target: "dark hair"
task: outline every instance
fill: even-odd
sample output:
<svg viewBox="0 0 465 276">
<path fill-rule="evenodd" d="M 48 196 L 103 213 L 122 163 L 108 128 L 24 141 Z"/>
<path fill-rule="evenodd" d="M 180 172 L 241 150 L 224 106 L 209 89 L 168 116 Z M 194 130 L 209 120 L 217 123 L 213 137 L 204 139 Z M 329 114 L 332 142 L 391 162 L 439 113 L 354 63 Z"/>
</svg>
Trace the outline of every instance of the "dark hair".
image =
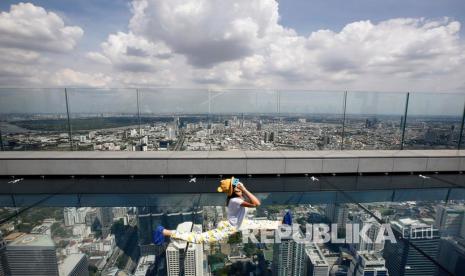
<svg viewBox="0 0 465 276">
<path fill-rule="evenodd" d="M 239 197 L 239 196 L 233 189 L 233 193 L 229 196 L 227 198 L 226 202 L 226 206 L 228 206 L 231 199 L 234 198 Z"/>
</svg>

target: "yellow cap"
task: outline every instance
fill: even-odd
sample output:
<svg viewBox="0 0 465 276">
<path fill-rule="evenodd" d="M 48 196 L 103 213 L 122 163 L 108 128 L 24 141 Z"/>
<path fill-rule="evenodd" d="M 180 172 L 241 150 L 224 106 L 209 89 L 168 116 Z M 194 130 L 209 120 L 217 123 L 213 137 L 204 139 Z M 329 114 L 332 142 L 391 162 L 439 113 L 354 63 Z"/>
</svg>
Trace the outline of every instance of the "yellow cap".
<svg viewBox="0 0 465 276">
<path fill-rule="evenodd" d="M 234 177 L 229 178 L 231 179 L 224 179 L 220 181 L 220 185 L 217 189 L 218 192 L 222 192 L 228 194 L 226 195 L 231 196 L 233 192 L 233 186 L 232 184 L 234 180 Z"/>
</svg>

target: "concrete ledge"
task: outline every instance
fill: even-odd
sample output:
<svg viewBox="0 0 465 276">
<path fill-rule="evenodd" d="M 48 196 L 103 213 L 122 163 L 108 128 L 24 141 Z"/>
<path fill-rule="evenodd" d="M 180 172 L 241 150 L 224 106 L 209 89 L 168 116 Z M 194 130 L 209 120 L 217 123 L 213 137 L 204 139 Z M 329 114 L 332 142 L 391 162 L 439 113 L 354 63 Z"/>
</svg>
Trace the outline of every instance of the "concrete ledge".
<svg viewBox="0 0 465 276">
<path fill-rule="evenodd" d="M 281 174 L 362 173 L 430 172 L 443 171 L 461 171 L 465 169 L 465 151 L 451 150 L 422 150 L 388 151 L 278 151 L 262 152 L 258 151 L 198 152 L 0 152 L 0 175 L 6 176 L 35 175 L 213 175 Z"/>
</svg>

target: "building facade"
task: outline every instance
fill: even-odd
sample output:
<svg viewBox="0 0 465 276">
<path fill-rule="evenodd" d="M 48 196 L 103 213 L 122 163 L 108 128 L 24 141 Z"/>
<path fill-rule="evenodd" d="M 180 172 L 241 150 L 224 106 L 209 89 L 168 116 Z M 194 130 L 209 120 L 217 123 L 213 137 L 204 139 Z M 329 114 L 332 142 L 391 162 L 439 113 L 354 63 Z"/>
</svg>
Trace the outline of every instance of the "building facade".
<svg viewBox="0 0 465 276">
<path fill-rule="evenodd" d="M 11 276 L 25 276 L 29 275 L 34 276 L 59 276 L 56 254 L 56 249 L 52 239 L 46 235 L 33 235 L 29 234 L 20 237 L 11 243 L 7 245 L 6 255 L 7 255 L 8 264 Z"/>
<path fill-rule="evenodd" d="M 358 251 L 356 255 L 352 260 L 348 272 L 347 276 L 388 276 L 389 274 L 387 269 L 385 266 L 385 259 L 381 256 L 379 252 L 369 251 Z"/>
<path fill-rule="evenodd" d="M 66 259 L 59 266 L 59 270 L 60 276 L 89 276 L 89 272 L 88 267 L 89 265 L 88 260 L 85 254 L 71 254 L 66 257 Z"/>
<path fill-rule="evenodd" d="M 306 272 L 305 275 L 310 276 L 325 276 L 329 275 L 329 266 L 327 261 L 323 254 L 317 245 L 313 243 L 305 245 L 306 263 L 305 268 Z"/>
<path fill-rule="evenodd" d="M 172 240 L 166 250 L 166 260 L 168 276 L 175 276 L 182 275 L 189 276 L 204 275 L 204 264 L 203 244 L 196 244 L 178 240 Z M 195 232 L 202 232 L 202 226 L 191 222 L 185 222 L 178 225 L 177 231 L 184 232 L 190 232 L 191 230 Z"/>
<path fill-rule="evenodd" d="M 425 257 L 409 244 L 409 242 L 430 256 L 434 257 L 438 256 L 440 239 L 438 230 L 433 228 L 433 224 L 427 223 L 421 220 L 406 218 L 391 222 L 391 226 L 402 234 L 403 238 L 394 243 L 387 240 L 385 244 L 383 255 L 390 275 L 402 276 L 406 275 L 411 276 L 433 276 L 437 273 L 437 268 L 435 264 Z"/>
</svg>

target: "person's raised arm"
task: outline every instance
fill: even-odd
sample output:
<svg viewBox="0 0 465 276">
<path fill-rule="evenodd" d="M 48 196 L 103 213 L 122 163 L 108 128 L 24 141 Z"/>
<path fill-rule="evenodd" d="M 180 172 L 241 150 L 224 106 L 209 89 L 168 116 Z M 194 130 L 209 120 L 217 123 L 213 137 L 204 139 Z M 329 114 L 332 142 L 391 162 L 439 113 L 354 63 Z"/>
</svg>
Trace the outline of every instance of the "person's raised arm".
<svg viewBox="0 0 465 276">
<path fill-rule="evenodd" d="M 246 207 L 257 207 L 261 205 L 261 203 L 259 199 L 252 193 L 246 189 L 245 185 L 243 183 L 239 183 L 238 186 L 238 188 L 242 190 L 243 194 L 248 198 L 250 202 L 246 201 L 244 201 L 241 205 L 241 206 Z"/>
</svg>

